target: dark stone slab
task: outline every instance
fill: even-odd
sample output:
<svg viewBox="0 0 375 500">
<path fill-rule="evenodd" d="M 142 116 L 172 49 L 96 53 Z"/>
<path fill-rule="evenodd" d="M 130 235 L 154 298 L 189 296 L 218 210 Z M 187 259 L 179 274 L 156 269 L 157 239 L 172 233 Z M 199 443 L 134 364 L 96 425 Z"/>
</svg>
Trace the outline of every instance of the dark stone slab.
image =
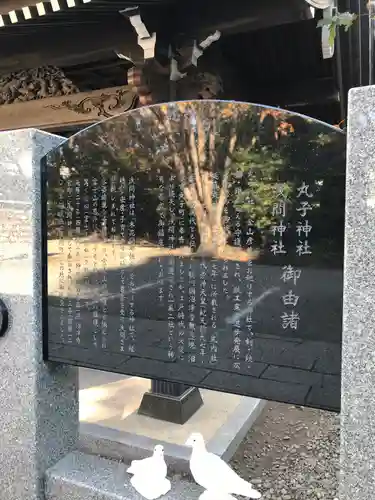
<svg viewBox="0 0 375 500">
<path fill-rule="evenodd" d="M 238 369 L 233 367 L 233 359 L 221 359 L 213 365 L 208 364 L 203 366 L 211 370 L 227 372 L 232 373 L 238 373 Z M 240 373 L 254 377 L 260 377 L 261 375 L 266 369 L 268 365 L 264 363 L 253 361 L 248 367 L 245 363 Z"/>
<path fill-rule="evenodd" d="M 307 403 L 306 399 L 310 388 L 309 386 L 300 384 L 252 378 L 247 376 L 217 372 L 212 372 L 204 381 L 204 385 L 208 387 L 217 387 L 224 391 L 238 393 L 236 394 L 250 393 L 255 397 L 262 398 L 270 400 L 296 404 L 300 401 Z"/>
<path fill-rule="evenodd" d="M 319 356 L 314 367 L 314 371 L 321 372 L 319 373 L 333 374 L 340 375 L 341 371 L 341 351 L 337 349 L 331 348 L 327 348 L 319 354 Z"/>
<path fill-rule="evenodd" d="M 210 370 L 185 364 L 183 368 L 178 364 L 173 362 L 166 363 L 161 361 L 142 358 L 133 357 L 121 365 L 121 369 L 125 372 L 137 374 L 141 377 L 147 368 L 147 372 L 150 377 L 162 380 L 172 380 L 178 382 L 178 381 L 193 385 L 199 385 L 202 381 L 210 372 Z"/>
<path fill-rule="evenodd" d="M 340 377 L 333 377 L 329 379 L 323 376 L 323 382 L 321 387 L 317 386 L 312 386 L 311 390 L 307 399 L 307 405 L 330 410 L 335 410 L 340 403 L 341 391 Z"/>
<path fill-rule="evenodd" d="M 320 387 L 323 381 L 323 377 L 320 373 L 312 372 L 295 368 L 282 367 L 278 366 L 271 365 L 262 373 L 261 378 L 266 379 L 274 380 L 282 382 L 295 382 L 297 379 L 301 384 L 308 385 L 312 385 Z"/>
<path fill-rule="evenodd" d="M 110 364 L 114 366 L 123 362 L 124 362 L 124 357 L 122 354 L 118 354 L 98 349 L 95 351 L 82 348 L 77 349 L 77 346 L 72 346 L 60 344 L 49 344 L 49 356 L 52 358 L 57 358 L 60 360 L 66 359 L 68 356 L 74 364 L 78 364 L 84 363 L 85 367 L 90 365 L 90 367 L 97 366 L 104 369 Z M 129 360 L 129 357 L 125 358 Z"/>
<path fill-rule="evenodd" d="M 166 395 L 181 395 L 187 385 L 300 404 L 341 406 L 337 399 L 330 399 L 329 386 L 319 382 L 327 375 L 340 375 L 341 363 L 346 141 L 343 131 L 294 114 L 255 105 L 202 101 L 186 104 L 170 103 L 151 112 L 146 106 L 84 130 L 46 158 L 44 179 L 43 264 L 48 272 L 44 277 L 45 303 L 45 344 L 70 346 L 49 351 L 49 359 L 154 379 L 152 393 L 160 393 L 158 384 L 163 381 Z M 236 131 L 236 150 L 230 153 L 228 136 Z M 195 149 L 202 152 L 196 163 Z M 203 150 L 210 155 L 203 161 Z M 225 160 L 231 157 L 231 168 Z"/>
</svg>

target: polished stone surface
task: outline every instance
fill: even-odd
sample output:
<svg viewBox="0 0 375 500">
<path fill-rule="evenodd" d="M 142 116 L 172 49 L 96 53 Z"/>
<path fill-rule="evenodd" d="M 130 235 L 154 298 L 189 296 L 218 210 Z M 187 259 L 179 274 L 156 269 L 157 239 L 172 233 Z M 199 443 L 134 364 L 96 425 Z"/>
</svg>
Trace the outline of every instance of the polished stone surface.
<svg viewBox="0 0 375 500">
<path fill-rule="evenodd" d="M 375 222 L 375 86 L 352 89 L 349 95 L 348 143 L 346 198 L 345 255 L 342 374 L 341 431 L 340 500 L 371 500 L 375 498 L 375 319 L 374 311 L 375 297 L 375 255 L 374 246 Z"/>
<path fill-rule="evenodd" d="M 340 390 L 346 137 L 342 131 L 312 119 L 269 108 L 240 103 L 199 101 L 191 103 L 173 103 L 138 109 L 93 126 L 80 133 L 48 157 L 46 195 L 48 206 L 43 254 L 48 266 L 48 282 L 44 283 L 48 297 L 48 359 L 94 368 L 156 379 L 164 379 L 193 386 L 338 411 L 340 407 Z"/>
<path fill-rule="evenodd" d="M 0 406 L 1 410 L 0 427 L 0 500 L 40 500 L 44 498 L 43 483 L 45 470 L 59 460 L 62 456 L 73 448 L 77 439 L 78 423 L 77 368 L 58 365 L 50 366 L 43 362 L 43 344 L 41 314 L 42 289 L 41 284 L 41 230 L 40 158 L 64 140 L 60 137 L 31 129 L 0 133 L 0 297 L 8 307 L 11 319 L 9 331 L 0 340 Z"/>
</svg>

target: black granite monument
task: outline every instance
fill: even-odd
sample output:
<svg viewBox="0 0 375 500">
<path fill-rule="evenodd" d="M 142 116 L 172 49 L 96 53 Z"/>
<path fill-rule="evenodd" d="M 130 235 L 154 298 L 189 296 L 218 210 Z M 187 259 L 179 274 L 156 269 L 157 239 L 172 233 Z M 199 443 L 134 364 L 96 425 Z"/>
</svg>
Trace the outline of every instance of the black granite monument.
<svg viewBox="0 0 375 500">
<path fill-rule="evenodd" d="M 339 411 L 342 315 L 345 184 L 345 133 L 335 128 L 308 118 L 275 109 L 245 103 L 203 100 L 165 104 L 137 109 L 97 124 L 74 136 L 45 158 L 43 192 L 45 200 L 43 253 L 45 261 L 44 288 L 45 292 L 44 315 L 45 358 L 49 360 L 301 405 Z"/>
</svg>

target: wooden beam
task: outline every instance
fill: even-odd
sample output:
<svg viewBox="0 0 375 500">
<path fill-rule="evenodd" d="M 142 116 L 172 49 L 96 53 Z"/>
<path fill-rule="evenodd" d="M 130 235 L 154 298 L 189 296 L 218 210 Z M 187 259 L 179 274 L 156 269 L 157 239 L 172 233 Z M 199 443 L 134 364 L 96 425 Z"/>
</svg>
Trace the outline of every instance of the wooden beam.
<svg viewBox="0 0 375 500">
<path fill-rule="evenodd" d="M 47 131 L 55 131 L 59 129 L 87 126 L 96 122 L 119 114 L 135 107 L 136 103 L 136 96 L 128 86 L 123 86 L 97 90 L 92 92 L 80 93 L 68 96 L 49 98 L 0 106 L 0 131 L 24 128 L 36 128 Z"/>
<path fill-rule="evenodd" d="M 103 16 L 103 20 L 90 22 L 90 17 L 84 18 L 82 22 L 73 25 L 57 26 L 52 24 L 39 26 L 37 31 L 24 28 L 20 31 L 15 30 L 12 35 L 9 31 L 0 31 L 0 72 L 5 73 L 47 65 L 66 66 L 89 61 L 97 58 L 96 54 L 112 53 L 115 49 L 136 60 L 143 58 L 143 52 L 137 42 L 137 36 L 131 25 L 119 14 L 115 14 L 108 16 Z M 26 36 L 28 41 L 25 43 Z"/>
<path fill-rule="evenodd" d="M 24 7 L 29 4 L 28 0 L 0 0 L 0 14 L 6 14 L 13 10 L 22 9 L 20 8 Z M 29 5 L 35 5 L 39 2 L 35 1 L 35 2 L 31 1 Z"/>
<path fill-rule="evenodd" d="M 267 104 L 287 109 L 292 108 L 300 108 L 321 103 L 322 104 L 331 101 L 338 101 L 338 90 L 333 77 L 312 79 L 305 81 L 301 81 L 297 80 L 294 84 L 288 85 L 265 87 L 251 90 L 252 99 L 262 104 Z"/>
<path fill-rule="evenodd" d="M 97 54 L 116 50 L 136 61 L 142 60 L 143 52 L 137 43 L 137 36 L 130 23 L 116 11 L 101 10 L 98 6 L 96 10 L 82 9 L 66 14 L 55 13 L 47 24 L 41 22 L 36 25 L 32 22 L 20 26 L 16 25 L 0 30 L 0 72 L 11 72 L 44 65 L 66 66 L 96 59 Z M 226 34 L 238 33 L 301 20 L 309 16 L 309 8 L 304 0 L 235 0 L 219 3 L 215 0 L 192 0 L 179 3 L 166 14 L 164 5 L 145 6 L 142 10 L 142 16 L 150 30 L 158 32 L 158 39 L 165 38 L 169 41 L 173 36 L 181 37 L 182 42 L 186 39 L 199 38 L 217 29 Z M 94 9 L 97 3 L 93 2 L 89 5 Z"/>
<path fill-rule="evenodd" d="M 180 34 L 188 36 L 193 35 L 197 37 L 203 34 L 217 30 L 221 31 L 224 35 L 245 32 L 251 30 L 256 30 L 278 25 L 290 23 L 312 18 L 308 4 L 303 0 L 232 0 L 228 2 L 219 2 L 215 0 L 191 0 L 187 2 L 182 2 L 178 12 L 179 22 L 176 28 Z"/>
</svg>

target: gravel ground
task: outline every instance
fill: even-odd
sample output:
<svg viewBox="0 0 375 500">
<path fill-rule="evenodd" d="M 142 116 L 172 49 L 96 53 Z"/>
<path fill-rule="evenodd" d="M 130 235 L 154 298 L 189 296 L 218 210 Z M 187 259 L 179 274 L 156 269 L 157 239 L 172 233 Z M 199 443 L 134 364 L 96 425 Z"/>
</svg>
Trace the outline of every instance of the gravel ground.
<svg viewBox="0 0 375 500">
<path fill-rule="evenodd" d="M 264 411 L 239 447 L 231 462 L 231 466 L 245 479 L 249 480 L 262 494 L 262 499 L 279 500 L 333 500 L 337 497 L 339 456 L 339 420 L 338 415 L 323 411 L 274 403 L 268 403 Z"/>
</svg>

